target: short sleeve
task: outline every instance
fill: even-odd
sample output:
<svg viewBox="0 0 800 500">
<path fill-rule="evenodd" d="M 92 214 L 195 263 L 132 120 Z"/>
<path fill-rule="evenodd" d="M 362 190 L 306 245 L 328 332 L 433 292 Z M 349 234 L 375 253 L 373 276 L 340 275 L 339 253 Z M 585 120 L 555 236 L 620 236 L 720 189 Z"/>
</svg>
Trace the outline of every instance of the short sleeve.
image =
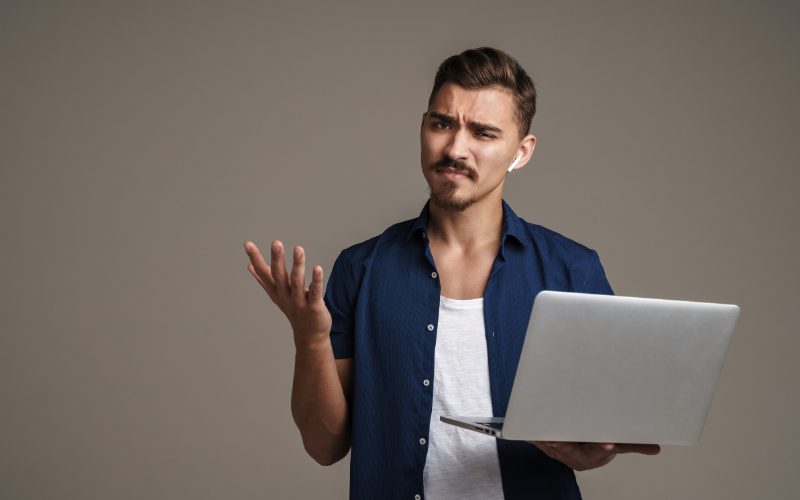
<svg viewBox="0 0 800 500">
<path fill-rule="evenodd" d="M 593 250 L 591 254 L 588 270 L 584 283 L 581 289 L 581 293 L 610 295 L 615 295 L 607 279 L 602 265 L 597 252 Z"/>
<path fill-rule="evenodd" d="M 332 325 L 330 337 L 335 359 L 341 359 L 352 358 L 354 354 L 354 325 L 355 303 L 351 294 L 353 287 L 351 282 L 353 278 L 352 265 L 341 253 L 335 262 L 328 281 L 324 298 L 325 303 L 332 317 Z"/>
</svg>

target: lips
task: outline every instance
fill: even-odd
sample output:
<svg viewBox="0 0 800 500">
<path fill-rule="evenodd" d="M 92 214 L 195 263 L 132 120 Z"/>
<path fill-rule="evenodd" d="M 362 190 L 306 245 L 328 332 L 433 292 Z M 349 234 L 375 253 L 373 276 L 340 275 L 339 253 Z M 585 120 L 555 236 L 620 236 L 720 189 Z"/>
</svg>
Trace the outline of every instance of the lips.
<svg viewBox="0 0 800 500">
<path fill-rule="evenodd" d="M 450 167 L 448 168 L 440 168 L 436 171 L 440 173 L 448 180 L 453 181 L 459 181 L 465 179 L 470 178 L 470 176 L 467 172 L 462 170 Z"/>
</svg>

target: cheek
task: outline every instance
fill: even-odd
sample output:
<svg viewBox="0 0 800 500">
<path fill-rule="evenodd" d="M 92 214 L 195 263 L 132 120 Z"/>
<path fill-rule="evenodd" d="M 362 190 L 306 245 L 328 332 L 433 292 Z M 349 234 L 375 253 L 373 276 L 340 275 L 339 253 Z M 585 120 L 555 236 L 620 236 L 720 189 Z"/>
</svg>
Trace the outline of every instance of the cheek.
<svg viewBox="0 0 800 500">
<path fill-rule="evenodd" d="M 513 161 L 513 158 L 506 163 L 499 159 L 506 157 L 508 153 L 506 149 L 502 147 L 494 147 L 490 148 L 483 148 L 477 151 L 472 151 L 477 164 L 482 166 L 486 178 L 504 178 L 508 168 Z"/>
<path fill-rule="evenodd" d="M 500 176 L 505 173 L 503 168 L 498 162 L 497 158 L 490 155 L 487 156 L 475 157 L 476 164 L 480 166 L 479 169 L 482 173 L 482 177 L 486 179 L 493 179 Z"/>
<path fill-rule="evenodd" d="M 426 138 L 423 136 L 421 147 L 421 155 L 422 159 L 426 164 L 431 163 L 439 156 L 441 149 L 435 140 L 430 138 Z"/>
</svg>

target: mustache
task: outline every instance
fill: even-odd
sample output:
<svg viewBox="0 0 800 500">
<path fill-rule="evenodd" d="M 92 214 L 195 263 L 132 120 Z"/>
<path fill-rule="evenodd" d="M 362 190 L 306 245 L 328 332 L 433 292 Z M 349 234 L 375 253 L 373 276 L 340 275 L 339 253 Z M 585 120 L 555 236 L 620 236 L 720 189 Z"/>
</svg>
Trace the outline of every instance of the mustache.
<svg viewBox="0 0 800 500">
<path fill-rule="evenodd" d="M 471 167 L 462 161 L 454 160 L 445 156 L 444 158 L 432 164 L 428 167 L 429 171 L 434 171 L 440 168 L 450 168 L 464 173 L 475 180 L 477 177 L 477 172 Z"/>
</svg>

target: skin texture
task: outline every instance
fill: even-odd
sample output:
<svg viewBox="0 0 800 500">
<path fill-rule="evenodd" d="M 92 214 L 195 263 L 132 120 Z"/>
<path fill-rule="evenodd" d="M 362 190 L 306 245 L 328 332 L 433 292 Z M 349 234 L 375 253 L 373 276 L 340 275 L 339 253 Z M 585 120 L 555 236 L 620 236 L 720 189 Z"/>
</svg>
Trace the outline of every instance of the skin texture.
<svg viewBox="0 0 800 500">
<path fill-rule="evenodd" d="M 420 134 L 422 171 L 432 193 L 427 233 L 439 276 L 442 296 L 462 300 L 483 297 L 493 262 L 501 244 L 502 224 L 502 191 L 510 166 L 519 155 L 516 171 L 528 163 L 536 142 L 533 135 L 523 135 L 515 120 L 512 96 L 507 90 L 495 88 L 467 90 L 448 81 L 442 86 L 422 119 Z M 294 334 L 296 358 L 292 396 L 292 414 L 301 433 L 306 451 L 321 465 L 331 465 L 346 456 L 350 447 L 350 412 L 353 382 L 353 359 L 335 360 L 330 342 L 331 317 L 322 299 L 322 268 L 314 266 L 310 288 L 305 288 L 305 255 L 302 247 L 294 247 L 292 270 L 286 273 L 283 243 L 276 240 L 271 244 L 271 265 L 267 265 L 255 244 L 248 241 L 244 245 L 249 258 L 248 270 L 289 320 Z M 661 449 L 656 445 L 544 442 L 531 442 L 549 456 L 576 470 L 588 470 L 607 464 L 619 453 L 657 454 Z"/>
</svg>

